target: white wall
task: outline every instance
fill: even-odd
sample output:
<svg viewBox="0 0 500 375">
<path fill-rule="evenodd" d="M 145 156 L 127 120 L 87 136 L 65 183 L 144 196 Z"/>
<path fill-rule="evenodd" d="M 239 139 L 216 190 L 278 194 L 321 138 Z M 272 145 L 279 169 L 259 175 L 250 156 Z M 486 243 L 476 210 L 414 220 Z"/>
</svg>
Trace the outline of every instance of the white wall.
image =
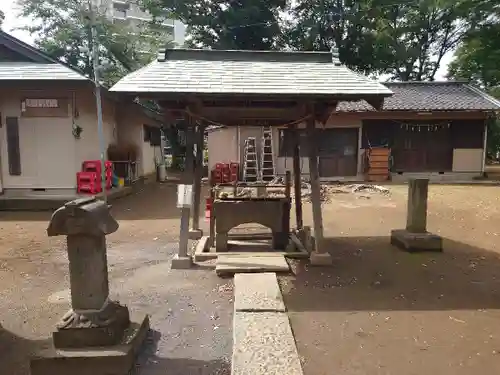
<svg viewBox="0 0 500 375">
<path fill-rule="evenodd" d="M 76 185 L 76 179 L 74 165 L 74 161 L 76 157 L 75 148 L 75 140 L 72 134 L 72 123 L 71 119 L 73 93 L 68 90 L 53 90 L 49 92 L 45 91 L 4 89 L 0 91 L 0 109 L 2 126 L 0 130 L 0 170 L 3 188 L 9 189 L 16 188 L 71 188 Z M 23 98 L 34 98 L 51 97 L 68 99 L 68 117 L 22 117 L 21 104 Z M 17 176 L 10 175 L 9 170 L 6 133 L 6 117 L 17 117 L 19 128 L 19 141 L 21 165 L 21 175 Z"/>
<path fill-rule="evenodd" d="M 100 160 L 100 151 L 97 124 L 97 116 L 95 99 L 91 86 L 87 88 L 59 90 L 10 90 L 0 91 L 0 111 L 2 115 L 2 124 L 5 124 L 5 117 L 19 117 L 19 135 L 21 159 L 21 176 L 13 176 L 9 175 L 6 135 L 6 126 L 1 126 L 0 131 L 0 149 L 2 184 L 4 188 L 27 189 L 39 188 L 52 189 L 76 189 L 76 173 L 81 170 L 82 162 L 86 160 Z M 68 117 L 21 117 L 21 100 L 27 97 L 68 98 Z M 116 124 L 114 118 L 114 105 L 108 98 L 103 98 L 103 123 L 105 150 L 110 143 L 116 140 Z M 82 128 L 80 139 L 76 139 L 73 135 L 73 122 Z"/>
<path fill-rule="evenodd" d="M 208 151 L 208 167 L 210 171 L 214 168 L 216 163 L 228 163 L 240 160 L 238 153 L 238 134 L 237 127 L 228 127 L 215 130 L 208 133 L 208 139 L 207 143 Z"/>
<path fill-rule="evenodd" d="M 138 158 L 138 172 L 139 176 L 151 174 L 156 172 L 155 157 L 161 157 L 161 146 L 151 146 L 149 142 L 144 142 L 144 125 L 159 127 L 159 123 L 145 115 L 142 109 L 139 105 L 129 105 L 117 113 L 118 125 L 118 143 L 130 143 L 136 145 L 139 153 Z"/>
<path fill-rule="evenodd" d="M 144 128 L 145 127 L 141 126 L 141 139 L 142 143 L 141 148 L 141 170 L 143 176 L 151 174 L 156 173 L 156 164 L 155 160 L 161 159 L 161 146 L 153 146 L 148 142 L 143 142 L 144 136 Z"/>
<path fill-rule="evenodd" d="M 453 157 L 452 172 L 477 172 L 479 173 L 483 171 L 483 167 L 484 157 L 483 149 L 453 149 Z"/>
<path fill-rule="evenodd" d="M 76 171 L 80 171 L 83 161 L 90 160 L 100 160 L 101 154 L 98 129 L 97 124 L 97 115 L 95 98 L 91 89 L 87 90 L 81 90 L 76 93 L 76 101 L 78 113 L 78 117 L 74 121 L 83 129 L 80 139 L 76 140 L 76 154 L 75 167 Z M 105 159 L 107 156 L 107 149 L 110 144 L 117 141 L 117 131 L 114 108 L 114 103 L 107 98 L 103 97 L 103 124 L 104 146 Z"/>
</svg>

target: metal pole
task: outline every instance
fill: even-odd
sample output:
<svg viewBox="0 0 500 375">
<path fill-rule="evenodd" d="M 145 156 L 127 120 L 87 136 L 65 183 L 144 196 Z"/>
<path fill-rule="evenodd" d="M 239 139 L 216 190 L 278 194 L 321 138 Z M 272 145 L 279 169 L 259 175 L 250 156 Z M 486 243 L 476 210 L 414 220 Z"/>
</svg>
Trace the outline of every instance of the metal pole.
<svg viewBox="0 0 500 375">
<path fill-rule="evenodd" d="M 88 5 L 90 14 L 91 28 L 91 38 L 92 56 L 95 90 L 97 113 L 97 122 L 99 143 L 101 166 L 101 187 L 104 201 L 107 201 L 106 180 L 105 151 L 102 108 L 101 91 L 99 75 L 99 56 L 97 36 L 95 13 L 92 4 L 92 0 L 88 0 Z"/>
</svg>

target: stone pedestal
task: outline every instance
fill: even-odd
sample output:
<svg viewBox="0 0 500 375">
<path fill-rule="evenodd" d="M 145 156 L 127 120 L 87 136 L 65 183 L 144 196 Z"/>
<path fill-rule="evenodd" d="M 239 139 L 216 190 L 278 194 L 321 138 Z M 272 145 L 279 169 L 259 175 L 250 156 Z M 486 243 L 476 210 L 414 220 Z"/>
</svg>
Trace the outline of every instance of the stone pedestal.
<svg viewBox="0 0 500 375">
<path fill-rule="evenodd" d="M 325 266 L 332 265 L 333 261 L 331 255 L 328 253 L 321 253 L 314 251 L 310 253 L 310 264 L 313 266 Z"/>
<path fill-rule="evenodd" d="M 200 229 L 195 229 L 191 228 L 189 231 L 189 239 L 194 240 L 200 240 L 203 235 L 203 231 Z"/>
<path fill-rule="evenodd" d="M 407 220 L 406 229 L 391 230 L 391 244 L 410 252 L 425 251 L 442 251 L 442 240 L 440 236 L 428 233 L 426 229 L 427 215 L 428 185 L 429 179 L 411 179 L 409 182 Z"/>
<path fill-rule="evenodd" d="M 410 252 L 429 251 L 442 251 L 442 238 L 439 236 L 428 232 L 424 233 L 412 233 L 405 229 L 398 230 L 391 230 L 391 244 Z"/>
<path fill-rule="evenodd" d="M 284 198 L 269 198 L 266 199 L 226 200 L 215 200 L 213 203 L 216 236 L 215 240 L 217 252 L 221 252 L 228 251 L 228 235 L 230 230 L 242 224 L 251 223 L 258 223 L 272 230 L 272 243 L 273 249 L 282 250 L 286 249 L 289 241 L 289 232 L 290 204 L 288 199 Z"/>
<path fill-rule="evenodd" d="M 131 323 L 128 308 L 115 301 L 110 301 L 105 236 L 116 231 L 119 225 L 110 214 L 107 204 L 94 198 L 86 198 L 70 202 L 53 214 L 47 231 L 49 236 L 66 235 L 67 239 L 71 293 L 71 308 L 57 325 L 57 329 L 53 334 L 53 346 L 35 356 L 31 362 L 31 375 L 51 375 L 57 373 L 66 373 L 87 375 L 107 374 L 126 375 L 131 368 L 138 348 L 144 339 L 149 327 L 148 317 L 142 317 L 139 324 Z M 104 373 L 102 366 L 108 367 Z"/>
</svg>

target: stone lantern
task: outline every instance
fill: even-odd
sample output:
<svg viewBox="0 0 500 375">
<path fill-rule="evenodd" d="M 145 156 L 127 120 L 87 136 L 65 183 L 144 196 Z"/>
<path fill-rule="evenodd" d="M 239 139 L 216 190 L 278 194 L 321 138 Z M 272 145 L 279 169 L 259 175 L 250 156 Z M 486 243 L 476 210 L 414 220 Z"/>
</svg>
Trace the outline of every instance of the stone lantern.
<svg viewBox="0 0 500 375">
<path fill-rule="evenodd" d="M 68 203 L 54 212 L 47 230 L 49 236 L 66 236 L 67 240 L 71 294 L 71 308 L 57 325 L 57 329 L 53 334 L 53 347 L 31 360 L 31 375 L 65 373 L 75 373 L 74 366 L 78 366 L 77 374 L 127 374 L 133 364 L 134 354 L 144 338 L 149 327 L 149 322 L 146 316 L 140 324 L 131 323 L 127 307 L 109 299 L 109 287 L 107 261 L 106 236 L 118 230 L 119 225 L 110 213 L 109 208 L 105 202 L 92 197 L 74 200 Z M 115 351 L 114 347 L 120 347 L 121 354 Z M 111 368 L 103 372 L 102 365 Z"/>
</svg>

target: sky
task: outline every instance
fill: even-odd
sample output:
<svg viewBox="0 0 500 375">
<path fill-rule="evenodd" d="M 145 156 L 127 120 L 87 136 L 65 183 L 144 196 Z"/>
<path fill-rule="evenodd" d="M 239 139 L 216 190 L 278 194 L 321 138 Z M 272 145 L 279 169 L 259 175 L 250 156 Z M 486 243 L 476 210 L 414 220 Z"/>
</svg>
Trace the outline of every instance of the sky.
<svg viewBox="0 0 500 375">
<path fill-rule="evenodd" d="M 3 26 L 3 30 L 7 32 L 26 43 L 33 45 L 34 41 L 30 34 L 25 31 L 17 30 L 13 30 L 17 27 L 25 26 L 29 21 L 25 19 L 18 17 L 19 10 L 15 3 L 15 0 L 0 0 L 0 9 L 5 13 L 5 18 Z M 453 57 L 453 53 L 451 52 L 444 56 L 442 60 L 441 66 L 436 75 L 435 80 L 444 80 L 447 72 L 448 65 L 451 61 Z"/>
</svg>

